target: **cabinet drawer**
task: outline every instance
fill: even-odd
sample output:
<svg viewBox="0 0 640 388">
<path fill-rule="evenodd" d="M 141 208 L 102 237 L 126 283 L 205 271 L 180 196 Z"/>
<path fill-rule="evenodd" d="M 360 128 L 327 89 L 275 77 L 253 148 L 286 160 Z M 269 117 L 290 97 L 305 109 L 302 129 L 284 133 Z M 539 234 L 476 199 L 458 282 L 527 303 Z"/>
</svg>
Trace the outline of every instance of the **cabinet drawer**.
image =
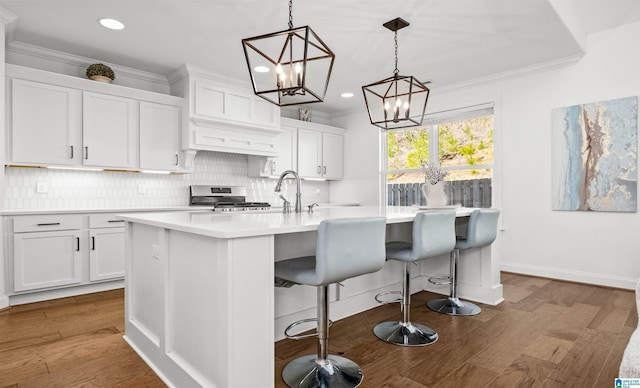
<svg viewBox="0 0 640 388">
<path fill-rule="evenodd" d="M 103 214 L 93 214 L 89 216 L 89 228 L 109 228 L 124 227 L 124 220 L 119 219 L 116 217 L 117 213 L 105 213 Z"/>
<path fill-rule="evenodd" d="M 38 215 L 13 217 L 13 229 L 14 233 L 47 231 L 79 229 L 83 228 L 86 222 L 86 216 L 73 214 L 59 214 L 57 215 Z"/>
</svg>

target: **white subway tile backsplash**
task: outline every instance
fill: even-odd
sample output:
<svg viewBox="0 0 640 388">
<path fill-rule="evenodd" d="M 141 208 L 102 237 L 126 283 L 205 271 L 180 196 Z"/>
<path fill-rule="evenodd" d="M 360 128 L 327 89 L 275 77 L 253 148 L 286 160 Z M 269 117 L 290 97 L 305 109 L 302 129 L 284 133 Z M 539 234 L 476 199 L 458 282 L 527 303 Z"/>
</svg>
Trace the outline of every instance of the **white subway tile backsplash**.
<svg viewBox="0 0 640 388">
<path fill-rule="evenodd" d="M 247 177 L 247 155 L 200 151 L 195 156 L 193 173 L 164 175 L 139 173 L 65 170 L 5 167 L 4 208 L 8 210 L 37 209 L 85 209 L 170 207 L 188 205 L 190 184 L 247 186 L 247 200 L 252 201 L 270 202 L 274 206 L 282 206 L 282 200 L 276 196 L 273 190 L 276 183 L 276 179 L 252 178 Z M 329 202 L 329 186 L 327 182 L 317 181 L 302 181 L 302 197 L 304 203 L 321 202 Z M 282 190 L 290 201 L 295 200 L 295 183 L 286 180 Z M 36 187 L 39 182 L 46 183 L 48 189 L 46 193 L 36 193 Z M 139 193 L 139 186 L 145 186 L 145 193 Z"/>
</svg>

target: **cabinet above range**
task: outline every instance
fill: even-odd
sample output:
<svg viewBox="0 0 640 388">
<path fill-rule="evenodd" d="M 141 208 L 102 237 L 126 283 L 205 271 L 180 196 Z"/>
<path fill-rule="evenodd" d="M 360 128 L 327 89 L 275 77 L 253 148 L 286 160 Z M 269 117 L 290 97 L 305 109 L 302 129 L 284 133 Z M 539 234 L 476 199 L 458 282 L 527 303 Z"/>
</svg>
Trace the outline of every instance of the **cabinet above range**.
<svg viewBox="0 0 640 388">
<path fill-rule="evenodd" d="M 182 139 L 183 148 L 189 150 L 193 155 L 200 150 L 268 156 L 277 156 L 278 152 L 277 147 L 278 137 L 282 132 L 280 125 L 280 107 L 273 104 L 253 94 L 250 85 L 242 85 L 238 81 L 226 79 L 188 65 L 179 68 L 170 78 L 171 94 L 185 98 L 188 102 L 188 113 L 183 122 L 184 129 Z"/>
<path fill-rule="evenodd" d="M 7 88 L 7 148 L 5 164 L 25 166 L 52 166 L 130 170 L 143 169 L 169 171 L 182 171 L 184 166 L 180 145 L 181 120 L 185 103 L 182 98 L 109 84 L 14 65 L 6 64 Z"/>
</svg>

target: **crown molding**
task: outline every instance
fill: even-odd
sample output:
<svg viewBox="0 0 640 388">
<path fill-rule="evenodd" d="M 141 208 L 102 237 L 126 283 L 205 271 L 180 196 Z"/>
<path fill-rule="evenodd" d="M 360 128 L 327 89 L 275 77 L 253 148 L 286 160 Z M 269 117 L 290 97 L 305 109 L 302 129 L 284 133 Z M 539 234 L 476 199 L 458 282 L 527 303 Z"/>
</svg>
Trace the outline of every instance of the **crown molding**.
<svg viewBox="0 0 640 388">
<path fill-rule="evenodd" d="M 167 74 L 167 79 L 170 85 L 188 76 L 195 76 L 204 78 L 236 88 L 245 88 L 252 89 L 252 85 L 249 81 L 229 77 L 214 73 L 190 64 L 185 64 Z"/>
<path fill-rule="evenodd" d="M 495 74 L 488 76 L 446 85 L 439 87 L 435 84 L 430 84 L 430 90 L 433 91 L 441 92 L 486 85 L 487 84 L 501 82 L 524 77 L 539 73 L 550 71 L 575 65 L 584 55 L 583 53 L 578 54 L 551 61 L 519 68 Z"/>
<path fill-rule="evenodd" d="M 7 44 L 6 51 L 29 56 L 76 67 L 84 71 L 89 64 L 99 62 L 104 63 L 111 67 L 119 76 L 161 86 L 164 88 L 168 88 L 167 78 L 164 76 L 102 61 L 49 49 L 20 42 L 14 41 Z"/>
<path fill-rule="evenodd" d="M 0 23 L 7 25 L 11 23 L 17 19 L 18 18 L 15 14 L 8 10 L 2 7 L 0 7 Z"/>
</svg>

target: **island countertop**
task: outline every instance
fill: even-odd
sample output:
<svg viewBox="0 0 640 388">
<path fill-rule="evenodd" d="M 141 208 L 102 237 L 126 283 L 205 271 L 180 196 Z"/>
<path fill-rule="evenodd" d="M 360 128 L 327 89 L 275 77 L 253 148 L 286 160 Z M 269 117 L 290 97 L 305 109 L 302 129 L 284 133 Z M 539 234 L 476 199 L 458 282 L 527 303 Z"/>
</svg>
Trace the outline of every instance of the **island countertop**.
<svg viewBox="0 0 640 388">
<path fill-rule="evenodd" d="M 218 238 L 233 238 L 303 232 L 316 230 L 320 222 L 326 219 L 382 216 L 387 218 L 387 223 L 411 222 L 416 213 L 428 209 L 411 206 L 355 206 L 353 207 L 337 207 L 317 208 L 311 213 L 305 211 L 301 213 L 284 213 L 280 211 L 254 212 L 235 212 L 217 213 L 205 210 L 182 212 L 131 213 L 118 215 L 121 219 L 132 222 Z M 459 207 L 455 208 L 458 217 L 468 216 L 473 209 Z"/>
</svg>

